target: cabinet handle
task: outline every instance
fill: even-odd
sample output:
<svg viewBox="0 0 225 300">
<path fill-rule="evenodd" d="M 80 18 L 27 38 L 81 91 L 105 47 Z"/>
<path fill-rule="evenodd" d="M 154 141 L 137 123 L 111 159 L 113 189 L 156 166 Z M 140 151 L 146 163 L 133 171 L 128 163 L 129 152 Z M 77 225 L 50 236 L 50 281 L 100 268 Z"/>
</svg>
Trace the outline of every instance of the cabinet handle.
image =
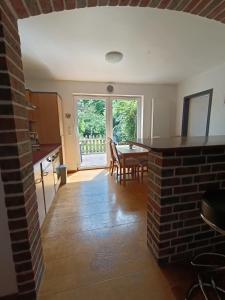
<svg viewBox="0 0 225 300">
<path fill-rule="evenodd" d="M 35 184 L 40 184 L 42 182 L 42 178 L 37 179 L 35 180 Z"/>
<path fill-rule="evenodd" d="M 50 172 L 47 171 L 43 172 L 43 176 L 47 176 L 49 173 Z"/>
</svg>

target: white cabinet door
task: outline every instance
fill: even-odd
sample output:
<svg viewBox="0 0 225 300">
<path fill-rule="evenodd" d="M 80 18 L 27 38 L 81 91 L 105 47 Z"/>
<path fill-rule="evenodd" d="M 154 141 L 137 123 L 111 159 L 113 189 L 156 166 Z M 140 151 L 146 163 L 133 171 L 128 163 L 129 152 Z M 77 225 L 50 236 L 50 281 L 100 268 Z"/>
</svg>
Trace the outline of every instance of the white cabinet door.
<svg viewBox="0 0 225 300">
<path fill-rule="evenodd" d="M 43 181 L 45 197 L 46 211 L 47 214 L 50 208 L 55 195 L 54 177 L 53 170 L 53 166 L 51 162 L 50 162 L 46 168 L 42 171 L 43 177 Z"/>
<path fill-rule="evenodd" d="M 34 174 L 35 178 L 36 194 L 37 198 L 38 210 L 40 226 L 42 226 L 43 223 L 45 219 L 46 214 L 44 196 L 43 187 L 43 183 L 41 173 L 41 167 L 40 163 L 39 163 L 34 166 Z"/>
</svg>

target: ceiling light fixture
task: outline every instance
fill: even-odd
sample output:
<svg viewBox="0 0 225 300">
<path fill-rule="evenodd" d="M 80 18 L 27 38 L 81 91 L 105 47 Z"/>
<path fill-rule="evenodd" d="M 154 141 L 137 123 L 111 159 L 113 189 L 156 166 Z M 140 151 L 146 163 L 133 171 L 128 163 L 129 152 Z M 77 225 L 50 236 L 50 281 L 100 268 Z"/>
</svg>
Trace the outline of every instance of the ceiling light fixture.
<svg viewBox="0 0 225 300">
<path fill-rule="evenodd" d="M 123 57 L 123 54 L 121 52 L 115 51 L 109 51 L 111 52 L 107 52 L 105 55 L 105 58 L 107 62 L 112 63 L 117 63 L 121 61 Z"/>
</svg>

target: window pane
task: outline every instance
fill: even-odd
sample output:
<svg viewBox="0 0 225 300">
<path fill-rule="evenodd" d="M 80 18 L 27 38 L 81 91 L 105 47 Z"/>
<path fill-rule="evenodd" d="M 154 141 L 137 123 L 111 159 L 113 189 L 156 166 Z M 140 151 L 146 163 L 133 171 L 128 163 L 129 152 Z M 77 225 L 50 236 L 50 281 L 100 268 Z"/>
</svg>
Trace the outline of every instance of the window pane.
<svg viewBox="0 0 225 300">
<path fill-rule="evenodd" d="M 115 99 L 117 100 L 113 100 L 112 106 L 113 116 L 113 139 L 120 143 L 123 142 L 136 139 L 137 135 L 137 100 L 131 100 Z"/>
</svg>

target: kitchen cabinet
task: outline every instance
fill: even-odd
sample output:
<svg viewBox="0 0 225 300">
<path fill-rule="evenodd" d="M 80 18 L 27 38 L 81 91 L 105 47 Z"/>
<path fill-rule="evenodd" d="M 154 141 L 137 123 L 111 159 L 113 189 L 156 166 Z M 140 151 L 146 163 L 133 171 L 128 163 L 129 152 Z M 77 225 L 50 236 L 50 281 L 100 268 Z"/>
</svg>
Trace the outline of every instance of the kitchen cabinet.
<svg viewBox="0 0 225 300">
<path fill-rule="evenodd" d="M 60 97 L 57 93 L 53 92 L 34 92 L 26 89 L 26 98 L 29 103 L 36 109 L 29 111 L 28 116 L 29 121 L 30 125 L 30 130 L 37 132 L 38 136 L 39 143 L 47 145 L 50 144 L 58 144 L 62 145 L 62 152 L 64 158 L 64 141 L 63 118 L 63 114 L 62 101 Z"/>
<path fill-rule="evenodd" d="M 44 196 L 43 184 L 43 180 L 40 163 L 39 163 L 35 165 L 34 166 L 34 172 L 36 191 L 36 195 L 37 199 L 38 209 L 39 219 L 40 225 L 41 227 L 43 223 L 46 215 L 45 201 Z"/>
<path fill-rule="evenodd" d="M 53 170 L 52 157 L 49 157 L 43 161 L 42 164 L 42 172 L 44 191 L 45 199 L 46 213 L 48 213 L 55 196 L 55 189 L 54 174 Z"/>
<path fill-rule="evenodd" d="M 58 191 L 61 182 L 60 169 L 60 165 L 62 160 L 62 156 L 61 147 L 57 147 L 56 149 L 46 153 L 46 145 L 41 148 L 44 154 L 45 153 L 44 157 L 37 161 L 34 165 L 34 173 L 36 189 L 37 198 L 38 210 L 40 225 L 41 227 L 44 222 L 46 216 L 49 211 L 52 204 L 57 191 Z"/>
</svg>

